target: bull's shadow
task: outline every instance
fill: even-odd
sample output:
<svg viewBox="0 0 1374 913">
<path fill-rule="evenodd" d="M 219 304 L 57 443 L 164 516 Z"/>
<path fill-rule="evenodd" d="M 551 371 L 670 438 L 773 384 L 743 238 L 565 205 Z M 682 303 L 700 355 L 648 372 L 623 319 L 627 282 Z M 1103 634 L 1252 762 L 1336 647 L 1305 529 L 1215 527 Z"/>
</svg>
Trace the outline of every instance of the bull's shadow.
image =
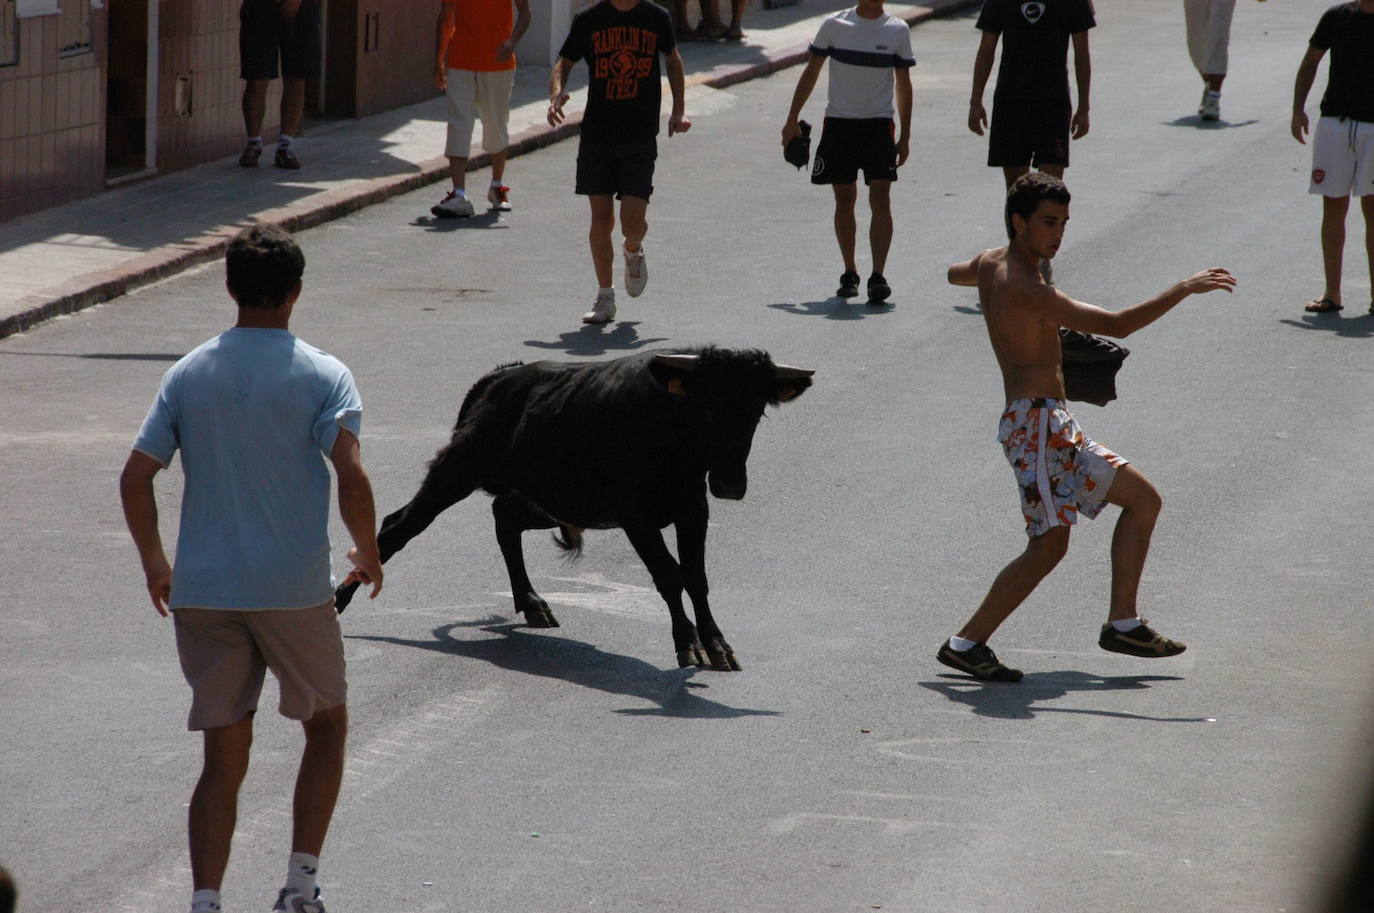
<svg viewBox="0 0 1374 913">
<path fill-rule="evenodd" d="M 569 355 L 587 357 L 603 355 L 611 351 L 631 351 L 651 345 L 668 341 L 668 337 L 639 337 L 637 328 L 639 321 L 619 321 L 609 330 L 599 325 L 587 325 L 575 330 L 560 334 L 557 341 L 525 340 L 523 344 L 533 348 L 565 351 Z"/>
<path fill-rule="evenodd" d="M 949 674 L 940 675 L 942 681 L 920 682 L 921 687 L 942 695 L 953 702 L 968 705 L 976 715 L 1005 719 L 1033 719 L 1037 713 L 1058 713 L 1092 715 L 1151 722 L 1192 723 L 1209 722 L 1209 717 L 1158 717 L 1125 712 L 1043 705 L 1074 692 L 1092 692 L 1148 689 L 1152 683 L 1183 680 L 1177 676 L 1148 675 L 1106 677 L 1077 671 L 1028 672 L 1019 683 L 987 683 L 968 677 Z"/>
<path fill-rule="evenodd" d="M 442 625 L 433 630 L 433 640 L 415 640 L 377 635 L 345 635 L 349 638 L 423 649 L 479 660 L 511 671 L 563 680 L 587 688 L 635 697 L 657 705 L 651 708 L 623 708 L 615 712 L 628 715 L 651 715 L 697 719 L 727 719 L 748 716 L 776 716 L 779 712 L 729 707 L 701 696 L 695 692 L 709 686 L 689 681 L 698 670 L 694 668 L 664 670 L 636 658 L 605 652 L 590 644 L 545 633 L 532 633 L 518 623 L 505 623 L 501 615 L 483 619 Z M 473 641 L 452 636 L 455 628 L 478 628 L 501 636 Z"/>
</svg>

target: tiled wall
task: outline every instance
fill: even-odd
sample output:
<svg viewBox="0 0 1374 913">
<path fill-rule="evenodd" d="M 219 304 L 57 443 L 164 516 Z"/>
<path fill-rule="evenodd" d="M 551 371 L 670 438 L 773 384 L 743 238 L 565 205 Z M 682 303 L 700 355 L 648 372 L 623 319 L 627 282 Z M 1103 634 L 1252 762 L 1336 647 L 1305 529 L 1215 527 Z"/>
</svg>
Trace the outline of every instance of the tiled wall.
<svg viewBox="0 0 1374 913">
<path fill-rule="evenodd" d="M 93 194 L 103 188 L 104 113 L 105 99 L 102 52 L 106 40 L 104 11 L 93 11 L 93 51 L 59 60 L 59 19 L 53 16 L 19 20 L 19 65 L 0 68 L 0 221 Z"/>
<path fill-rule="evenodd" d="M 142 64 L 143 47 L 110 48 L 110 8 L 122 0 L 107 0 L 102 10 L 92 10 L 92 52 L 59 60 L 58 16 L 19 20 L 19 65 L 0 68 L 0 222 L 101 192 L 105 188 L 107 129 L 132 131 L 141 150 L 141 123 L 107 123 L 107 85 L 112 53 Z M 159 10 L 159 94 L 156 166 L 161 173 L 236 154 L 244 139 L 238 59 L 239 0 L 154 0 Z M 265 135 L 274 136 L 279 127 L 280 81 L 274 81 L 269 89 Z M 191 81 L 190 117 L 177 117 L 175 88 L 178 74 L 189 74 Z M 140 84 L 126 87 L 133 93 L 132 105 L 142 112 Z"/>
<path fill-rule="evenodd" d="M 161 171 L 176 170 L 238 153 L 245 139 L 241 103 L 243 84 L 239 77 L 239 3 L 234 0 L 179 0 L 162 3 L 160 17 L 160 44 L 158 134 L 158 166 Z M 264 135 L 274 137 L 279 129 L 280 79 L 269 84 Z M 177 117 L 175 106 L 175 86 L 178 74 L 191 74 L 191 117 Z"/>
</svg>

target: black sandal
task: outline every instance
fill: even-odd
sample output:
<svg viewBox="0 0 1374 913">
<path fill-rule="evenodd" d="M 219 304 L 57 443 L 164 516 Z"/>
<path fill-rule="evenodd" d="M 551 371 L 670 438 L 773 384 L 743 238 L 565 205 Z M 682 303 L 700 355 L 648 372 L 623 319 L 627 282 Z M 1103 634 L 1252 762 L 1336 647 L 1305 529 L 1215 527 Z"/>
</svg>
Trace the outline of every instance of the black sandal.
<svg viewBox="0 0 1374 913">
<path fill-rule="evenodd" d="M 1305 312 L 1317 314 L 1337 312 L 1342 310 L 1343 306 L 1335 302 L 1328 298 L 1322 298 L 1311 301 L 1304 308 Z"/>
</svg>

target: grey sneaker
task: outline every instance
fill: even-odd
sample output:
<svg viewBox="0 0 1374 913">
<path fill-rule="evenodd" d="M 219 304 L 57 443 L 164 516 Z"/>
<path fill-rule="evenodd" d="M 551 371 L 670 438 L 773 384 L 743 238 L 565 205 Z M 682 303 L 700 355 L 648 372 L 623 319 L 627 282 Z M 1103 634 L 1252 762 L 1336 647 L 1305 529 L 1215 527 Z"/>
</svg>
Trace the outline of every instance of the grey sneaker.
<svg viewBox="0 0 1374 913">
<path fill-rule="evenodd" d="M 1103 625 L 1098 643 L 1102 649 L 1134 656 L 1150 658 L 1161 658 L 1180 654 L 1186 650 L 1186 645 L 1163 636 L 1149 627 L 1146 619 L 1141 619 L 1141 625 L 1127 632 L 1118 632 L 1110 622 Z"/>
<path fill-rule="evenodd" d="M 643 244 L 633 254 L 625 250 L 625 285 L 627 293 L 632 297 L 638 297 L 645 289 L 648 279 L 648 272 Z"/>
<path fill-rule="evenodd" d="M 1198 112 L 1202 121 L 1217 121 L 1221 118 L 1219 104 L 1220 98 L 1220 93 L 1209 89 L 1204 91 Z"/>
<path fill-rule="evenodd" d="M 599 292 L 593 304 L 593 308 L 582 316 L 582 322 L 588 324 L 606 324 L 615 318 L 616 308 L 614 290 L 605 293 Z"/>
<path fill-rule="evenodd" d="M 503 185 L 489 185 L 487 198 L 491 209 L 502 212 L 507 212 L 511 211 L 511 205 L 508 196 L 510 190 L 509 186 Z"/>
<path fill-rule="evenodd" d="M 464 196 L 459 196 L 454 190 L 450 190 L 441 202 L 431 207 L 431 213 L 435 216 L 441 218 L 465 218 L 473 216 L 475 211 L 472 202 Z"/>
<path fill-rule="evenodd" d="M 302 893 L 286 888 L 281 889 L 277 900 L 272 909 L 272 913 L 326 913 L 325 907 L 320 898 L 320 891 L 318 886 L 314 889 L 313 897 L 308 898 Z"/>
<path fill-rule="evenodd" d="M 1019 682 L 1023 676 L 1023 671 L 1007 667 L 998 660 L 994 652 L 984 643 L 979 643 L 966 651 L 955 651 L 946 640 L 937 653 L 937 660 L 944 665 L 986 681 Z"/>
</svg>

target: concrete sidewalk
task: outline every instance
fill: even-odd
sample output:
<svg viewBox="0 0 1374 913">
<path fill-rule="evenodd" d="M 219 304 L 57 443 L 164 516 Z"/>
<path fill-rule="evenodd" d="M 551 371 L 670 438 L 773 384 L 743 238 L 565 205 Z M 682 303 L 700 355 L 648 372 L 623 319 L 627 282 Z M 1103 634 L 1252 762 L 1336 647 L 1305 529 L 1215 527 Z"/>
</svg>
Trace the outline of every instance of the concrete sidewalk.
<svg viewBox="0 0 1374 913">
<path fill-rule="evenodd" d="M 251 170 L 238 167 L 236 156 L 107 191 L 103 194 L 0 224 L 0 338 L 23 331 L 45 320 L 120 296 L 131 289 L 217 257 L 240 227 L 253 221 L 275 223 L 294 232 L 352 212 L 370 204 L 446 178 L 444 100 L 436 99 L 361 119 L 310 123 L 298 150 L 305 167 L 293 173 L 270 166 L 270 144 L 261 167 Z M 806 61 L 808 44 L 823 17 L 853 4 L 844 0 L 807 0 L 779 10 L 755 10 L 746 20 L 746 40 L 741 43 L 685 43 L 680 46 L 687 68 L 689 118 L 693 86 L 721 88 Z M 550 129 L 545 120 L 549 67 L 522 66 L 517 73 L 510 123 L 512 157 L 576 134 L 585 97 L 585 65 L 574 70 L 568 123 Z M 887 11 L 913 24 L 979 4 L 982 0 L 927 0 L 922 5 L 886 4 Z M 487 167 L 485 154 L 472 157 L 471 168 Z M 519 208 L 519 184 L 512 182 L 512 202 Z"/>
</svg>

